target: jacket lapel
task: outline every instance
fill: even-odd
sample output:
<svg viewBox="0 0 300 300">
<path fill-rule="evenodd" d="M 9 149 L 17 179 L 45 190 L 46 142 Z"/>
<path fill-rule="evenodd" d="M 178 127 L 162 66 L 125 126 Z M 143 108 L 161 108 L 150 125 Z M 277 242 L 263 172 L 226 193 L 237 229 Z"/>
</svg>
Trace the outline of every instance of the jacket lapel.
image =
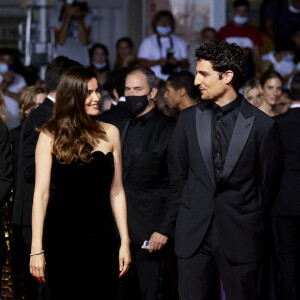
<svg viewBox="0 0 300 300">
<path fill-rule="evenodd" d="M 242 152 L 247 141 L 253 125 L 255 117 L 252 111 L 252 106 L 243 98 L 241 105 L 240 111 L 236 122 L 228 150 L 224 165 L 223 171 L 221 177 L 222 182 L 226 181 L 229 176 L 234 168 Z"/>
<path fill-rule="evenodd" d="M 207 109 L 206 108 L 203 112 L 199 107 L 197 107 L 196 112 L 196 129 L 198 141 L 201 153 L 208 173 L 210 178 L 214 188 L 215 186 L 216 188 L 214 169 L 212 155 L 212 141 L 211 137 L 212 121 L 212 117 L 211 110 Z"/>
</svg>

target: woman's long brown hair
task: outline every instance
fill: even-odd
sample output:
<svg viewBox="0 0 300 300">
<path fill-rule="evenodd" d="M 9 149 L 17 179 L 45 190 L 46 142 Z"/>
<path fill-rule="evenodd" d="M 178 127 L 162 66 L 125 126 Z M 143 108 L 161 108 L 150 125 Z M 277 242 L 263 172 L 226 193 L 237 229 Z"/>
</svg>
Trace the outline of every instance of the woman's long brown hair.
<svg viewBox="0 0 300 300">
<path fill-rule="evenodd" d="M 86 113 L 85 107 L 85 103 L 88 91 L 88 83 L 91 79 L 96 77 L 94 72 L 84 67 L 73 67 L 64 72 L 57 87 L 56 96 L 56 100 L 52 117 L 48 121 L 41 130 L 50 133 L 53 137 L 53 152 L 58 160 L 64 164 L 69 164 L 72 162 L 89 162 L 93 158 L 92 153 L 96 145 L 101 140 L 107 140 L 106 133 L 98 122 Z"/>
</svg>

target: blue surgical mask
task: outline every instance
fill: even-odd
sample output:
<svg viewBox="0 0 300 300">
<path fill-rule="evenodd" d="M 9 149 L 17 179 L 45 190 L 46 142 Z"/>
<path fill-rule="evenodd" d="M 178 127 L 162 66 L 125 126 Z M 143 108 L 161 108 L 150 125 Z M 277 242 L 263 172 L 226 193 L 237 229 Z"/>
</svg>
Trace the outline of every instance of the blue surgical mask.
<svg viewBox="0 0 300 300">
<path fill-rule="evenodd" d="M 172 28 L 171 27 L 167 27 L 157 26 L 156 28 L 156 32 L 161 35 L 167 35 L 171 33 L 172 32 Z"/>
<path fill-rule="evenodd" d="M 107 62 L 106 61 L 102 63 L 98 63 L 94 61 L 91 63 L 98 69 L 102 69 L 106 67 L 107 66 Z"/>
<path fill-rule="evenodd" d="M 247 23 L 248 21 L 248 17 L 246 17 L 234 16 L 234 17 L 233 19 L 236 24 L 242 25 Z"/>
<path fill-rule="evenodd" d="M 288 8 L 291 12 L 296 14 L 300 14 L 300 8 L 296 8 L 292 5 L 289 5 Z"/>
<path fill-rule="evenodd" d="M 282 59 L 283 61 L 288 62 L 293 62 L 294 58 L 294 55 L 292 54 L 289 54 L 285 55 Z"/>
<path fill-rule="evenodd" d="M 0 63 L 0 73 L 2 73 L 2 74 L 7 72 L 9 69 L 8 65 L 6 64 Z"/>
</svg>

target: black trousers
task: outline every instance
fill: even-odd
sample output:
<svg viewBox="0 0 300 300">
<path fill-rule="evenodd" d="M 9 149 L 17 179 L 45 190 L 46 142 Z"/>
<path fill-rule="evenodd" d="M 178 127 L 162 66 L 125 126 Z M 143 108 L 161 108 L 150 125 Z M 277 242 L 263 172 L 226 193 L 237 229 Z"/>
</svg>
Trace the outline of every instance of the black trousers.
<svg viewBox="0 0 300 300">
<path fill-rule="evenodd" d="M 275 274 L 278 298 L 278 300 L 300 300 L 300 217 L 273 217 L 272 222 L 274 241 L 276 263 Z"/>
<path fill-rule="evenodd" d="M 259 262 L 254 262 L 242 264 L 233 264 L 228 261 L 225 256 L 220 245 L 216 225 L 213 220 L 206 235 L 197 252 L 192 257 L 186 258 L 177 258 L 178 270 L 178 287 L 180 300 L 210 300 L 219 299 L 218 276 L 218 271 L 222 280 L 226 298 L 226 300 L 258 300 L 257 289 L 257 285 L 259 273 Z"/>
<path fill-rule="evenodd" d="M 164 265 L 165 265 L 167 249 L 163 249 L 152 253 L 133 244 L 131 245 L 131 254 L 132 262 L 128 272 L 123 278 L 119 280 L 119 300 L 148 300 L 165 299 L 164 294 L 164 288 L 165 272 Z"/>
</svg>

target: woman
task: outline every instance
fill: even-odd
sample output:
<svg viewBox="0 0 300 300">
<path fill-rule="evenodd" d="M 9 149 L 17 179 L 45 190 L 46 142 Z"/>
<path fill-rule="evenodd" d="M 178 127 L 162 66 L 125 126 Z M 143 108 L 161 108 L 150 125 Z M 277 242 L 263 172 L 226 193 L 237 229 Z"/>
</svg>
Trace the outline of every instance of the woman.
<svg viewBox="0 0 300 300">
<path fill-rule="evenodd" d="M 108 59 L 109 53 L 107 47 L 103 44 L 97 43 L 95 44 L 94 44 L 90 50 L 91 68 L 96 74 L 96 78 L 101 88 L 106 88 L 107 79 L 110 71 L 110 64 Z"/>
<path fill-rule="evenodd" d="M 130 262 L 129 238 L 128 234 L 125 195 L 122 183 L 121 156 L 121 150 L 119 132 L 113 125 L 96 121 L 93 117 L 97 115 L 100 97 L 97 91 L 98 87 L 95 72 L 83 67 L 73 67 L 66 71 L 62 76 L 57 89 L 56 100 L 53 115 L 47 123 L 42 127 L 36 150 L 36 179 L 32 213 L 32 241 L 30 267 L 31 274 L 39 281 L 45 281 L 45 264 L 47 264 L 50 292 L 52 299 L 94 299 L 96 294 L 109 295 L 109 299 L 116 299 L 118 276 L 118 268 L 120 278 L 127 272 Z M 50 177 L 56 187 L 56 193 L 54 198 L 50 200 L 48 206 Z M 118 229 L 121 241 L 119 252 L 119 263 L 117 252 L 118 245 L 116 237 L 115 221 Z"/>
<path fill-rule="evenodd" d="M 260 83 L 258 79 L 252 79 L 245 83 L 243 90 L 243 94 L 247 101 L 249 102 L 256 107 L 258 107 L 261 105 L 261 101 L 262 91 Z"/>
<path fill-rule="evenodd" d="M 136 65 L 137 63 L 136 56 L 135 58 L 134 52 L 134 48 L 132 40 L 128 37 L 123 37 L 118 40 L 116 44 L 116 51 L 117 53 L 116 60 L 114 68 L 114 71 L 117 71 L 123 68 L 130 68 Z"/>
<path fill-rule="evenodd" d="M 276 109 L 276 106 L 278 102 L 280 96 L 282 92 L 283 84 L 283 80 L 280 74 L 277 72 L 273 70 L 267 70 L 261 77 L 260 82 L 262 89 L 262 102 L 260 106 L 258 108 L 267 114 L 271 117 L 275 117 L 278 113 Z"/>
</svg>

